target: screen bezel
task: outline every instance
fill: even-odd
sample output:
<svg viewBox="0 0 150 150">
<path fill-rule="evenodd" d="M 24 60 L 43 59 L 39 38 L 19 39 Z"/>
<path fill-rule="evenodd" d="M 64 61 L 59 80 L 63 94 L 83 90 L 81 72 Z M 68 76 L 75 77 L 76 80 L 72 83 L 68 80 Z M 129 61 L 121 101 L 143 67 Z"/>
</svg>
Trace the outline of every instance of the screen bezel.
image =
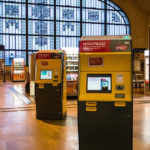
<svg viewBox="0 0 150 150">
<path fill-rule="evenodd" d="M 87 74 L 87 78 L 86 91 L 88 93 L 112 93 L 112 74 Z M 111 90 L 103 92 L 102 90 L 88 90 L 88 77 L 110 77 L 111 79 Z"/>
<path fill-rule="evenodd" d="M 53 70 L 40 70 L 40 80 L 52 80 L 53 78 Z M 50 79 L 41 79 L 41 72 L 44 71 L 51 71 L 52 73 L 52 78 Z"/>
</svg>

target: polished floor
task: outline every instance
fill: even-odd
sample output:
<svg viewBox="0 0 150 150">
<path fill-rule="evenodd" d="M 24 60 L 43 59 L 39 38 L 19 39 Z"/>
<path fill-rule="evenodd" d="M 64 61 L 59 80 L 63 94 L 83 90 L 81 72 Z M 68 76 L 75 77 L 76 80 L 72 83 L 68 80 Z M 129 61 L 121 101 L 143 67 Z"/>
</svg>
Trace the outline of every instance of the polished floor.
<svg viewBox="0 0 150 150">
<path fill-rule="evenodd" d="M 35 108 L 34 99 L 28 95 L 25 94 L 24 87 L 24 83 L 4 83 L 0 82 L 0 150 L 78 150 L 78 143 L 77 120 L 77 102 L 72 100 L 68 101 L 67 106 L 67 116 L 66 120 L 62 121 L 40 121 L 35 118 Z M 135 89 L 134 92 L 134 130 L 133 137 L 134 135 L 133 144 L 133 150 L 150 150 L 150 97 L 144 95 L 142 89 L 138 90 Z M 31 98 L 32 104 L 25 100 L 26 95 L 30 100 Z"/>
</svg>

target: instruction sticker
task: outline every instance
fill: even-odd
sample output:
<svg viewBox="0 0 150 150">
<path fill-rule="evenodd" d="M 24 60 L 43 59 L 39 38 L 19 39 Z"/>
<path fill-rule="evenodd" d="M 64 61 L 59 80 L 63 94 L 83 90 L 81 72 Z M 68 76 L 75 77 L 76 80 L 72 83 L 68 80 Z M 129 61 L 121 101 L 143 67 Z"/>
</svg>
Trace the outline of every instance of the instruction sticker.
<svg viewBox="0 0 150 150">
<path fill-rule="evenodd" d="M 123 77 L 124 79 L 123 74 L 119 73 L 118 75 L 117 73 L 117 83 L 123 83 Z"/>
</svg>

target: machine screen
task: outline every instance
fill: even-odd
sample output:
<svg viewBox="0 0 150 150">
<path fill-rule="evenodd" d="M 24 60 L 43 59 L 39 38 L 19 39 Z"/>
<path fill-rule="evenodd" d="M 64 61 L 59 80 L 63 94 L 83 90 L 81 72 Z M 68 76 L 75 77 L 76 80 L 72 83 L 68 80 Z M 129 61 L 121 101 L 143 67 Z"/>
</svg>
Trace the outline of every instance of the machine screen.
<svg viewBox="0 0 150 150">
<path fill-rule="evenodd" d="M 88 75 L 87 78 L 87 92 L 94 93 L 99 93 L 97 92 L 102 93 L 111 93 L 111 75 L 107 74 L 98 74 L 96 75 Z"/>
<path fill-rule="evenodd" d="M 51 80 L 52 78 L 52 70 L 41 70 L 40 79 L 43 79 L 41 80 L 45 79 L 46 81 L 46 79 Z"/>
</svg>

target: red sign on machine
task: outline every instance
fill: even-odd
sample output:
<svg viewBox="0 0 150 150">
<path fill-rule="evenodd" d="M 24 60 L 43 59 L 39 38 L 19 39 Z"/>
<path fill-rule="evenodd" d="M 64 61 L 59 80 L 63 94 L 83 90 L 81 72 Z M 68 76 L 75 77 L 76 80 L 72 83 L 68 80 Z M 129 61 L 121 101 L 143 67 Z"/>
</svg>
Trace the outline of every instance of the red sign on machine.
<svg viewBox="0 0 150 150">
<path fill-rule="evenodd" d="M 37 53 L 36 55 L 36 59 L 60 59 L 61 58 L 61 54 L 55 53 Z"/>
<path fill-rule="evenodd" d="M 130 42 L 126 42 L 123 40 L 90 40 L 92 41 L 88 40 L 83 41 L 85 40 L 81 41 L 80 42 L 80 53 L 90 53 L 94 52 L 92 53 L 107 52 L 125 52 L 129 51 L 127 52 L 131 51 Z"/>
<path fill-rule="evenodd" d="M 36 59 L 50 59 L 52 54 L 53 53 L 37 53 L 36 55 Z"/>
<path fill-rule="evenodd" d="M 89 57 L 89 66 L 102 66 L 103 64 L 103 58 L 101 57 Z"/>
<path fill-rule="evenodd" d="M 111 41 L 110 40 L 96 41 L 92 40 L 94 41 L 81 41 L 80 44 L 80 53 L 82 53 L 87 52 L 85 53 L 90 52 L 110 52 L 111 51 L 109 46 L 110 46 Z"/>
</svg>

